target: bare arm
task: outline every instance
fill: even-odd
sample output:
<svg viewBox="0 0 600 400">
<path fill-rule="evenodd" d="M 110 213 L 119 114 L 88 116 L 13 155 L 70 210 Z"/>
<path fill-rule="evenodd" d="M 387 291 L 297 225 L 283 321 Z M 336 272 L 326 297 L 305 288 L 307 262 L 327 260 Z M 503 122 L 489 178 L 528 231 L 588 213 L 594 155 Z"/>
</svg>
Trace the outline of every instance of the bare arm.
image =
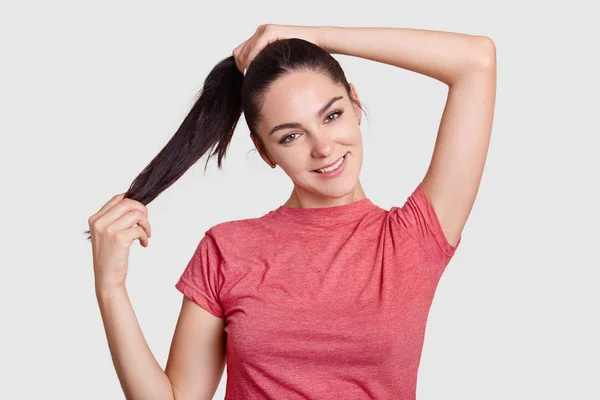
<svg viewBox="0 0 600 400">
<path fill-rule="evenodd" d="M 170 380 L 153 355 L 144 337 L 133 309 L 125 287 L 118 289 L 106 289 L 96 288 L 96 293 L 112 359 L 122 388 L 127 399 L 140 399 L 149 400 L 156 399 L 165 400 L 174 399 L 173 389 Z"/>
<path fill-rule="evenodd" d="M 223 318 L 213 315 L 185 296 L 174 336 L 169 359 L 164 372 L 154 357 L 143 335 L 129 299 L 125 284 L 128 267 L 129 248 L 133 240 L 139 240 L 145 248 L 151 234 L 147 208 L 139 202 L 125 197 L 126 192 L 115 196 L 96 213 L 89 218 L 94 264 L 95 290 L 113 362 L 124 393 L 127 399 L 162 400 L 211 399 L 219 383 L 225 363 L 226 338 Z M 182 283 L 179 288 L 194 297 L 194 288 Z M 137 223 L 138 227 L 126 228 L 131 223 Z"/>
<path fill-rule="evenodd" d="M 348 55 L 367 59 L 395 66 L 428 76 L 447 84 L 451 85 L 460 79 L 467 73 L 488 63 L 491 58 L 488 43 L 489 39 L 485 37 L 450 32 L 404 28 L 339 27 L 331 26 L 316 27 L 318 44 L 330 53 Z"/>
<path fill-rule="evenodd" d="M 469 35 L 451 32 L 401 28 L 351 28 L 350 27 L 317 27 L 318 43 L 329 52 L 360 57 L 410 70 L 436 79 L 448 85 L 448 97 L 441 120 L 430 165 L 422 181 L 422 188 L 430 200 L 447 239 L 452 246 L 457 245 L 475 200 L 482 176 L 491 136 L 496 94 L 496 51 L 494 42 L 489 37 Z"/>
</svg>

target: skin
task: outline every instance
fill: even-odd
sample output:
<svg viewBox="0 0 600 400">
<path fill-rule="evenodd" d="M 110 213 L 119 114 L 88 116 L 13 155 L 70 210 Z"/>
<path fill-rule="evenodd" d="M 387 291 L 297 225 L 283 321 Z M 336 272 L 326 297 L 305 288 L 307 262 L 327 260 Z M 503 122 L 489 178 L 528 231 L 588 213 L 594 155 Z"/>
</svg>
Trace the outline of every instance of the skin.
<svg viewBox="0 0 600 400">
<path fill-rule="evenodd" d="M 294 186 L 291 194 L 284 206 L 294 208 L 317 208 L 344 205 L 366 198 L 359 178 L 363 157 L 362 137 L 359 125 L 361 120 L 362 110 L 351 102 L 343 86 L 337 85 L 326 75 L 310 71 L 289 73 L 278 80 L 267 93 L 261 111 L 261 121 L 256 129 L 264 144 L 264 149 L 255 138 L 251 137 L 260 155 L 266 163 L 279 165 L 292 181 Z M 340 175 L 334 178 L 325 179 L 313 170 L 336 161 L 347 152 L 347 165 Z M 279 130 L 271 135 L 268 134 L 274 126 L 289 122 L 299 122 L 304 127 Z M 344 97 L 333 103 L 321 117 L 317 117 L 317 111 L 336 95 Z M 354 85 L 350 83 L 352 94 L 360 104 L 358 95 Z M 342 114 L 330 114 L 339 109 L 343 110 Z M 290 134 L 286 144 L 279 143 Z"/>
</svg>

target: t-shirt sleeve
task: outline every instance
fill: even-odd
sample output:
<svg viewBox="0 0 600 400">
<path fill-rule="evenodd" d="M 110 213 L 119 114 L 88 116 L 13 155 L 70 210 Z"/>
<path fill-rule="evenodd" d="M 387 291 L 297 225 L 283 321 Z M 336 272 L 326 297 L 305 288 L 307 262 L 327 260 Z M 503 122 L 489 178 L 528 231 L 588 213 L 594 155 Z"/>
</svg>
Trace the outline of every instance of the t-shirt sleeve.
<svg viewBox="0 0 600 400">
<path fill-rule="evenodd" d="M 199 305 L 199 306 L 220 318 L 224 318 L 224 311 L 219 298 L 219 292 L 221 285 L 221 271 L 222 255 L 218 247 L 214 237 L 209 229 L 199 243 L 193 255 L 175 286 L 179 291 Z"/>
<path fill-rule="evenodd" d="M 462 234 L 458 242 L 454 247 L 449 243 L 442 229 L 441 225 L 432 205 L 420 183 L 401 208 L 395 206 L 390 209 L 390 213 L 393 223 L 396 223 L 417 241 L 431 260 L 444 266 L 446 266 L 455 253 L 462 239 Z"/>
</svg>

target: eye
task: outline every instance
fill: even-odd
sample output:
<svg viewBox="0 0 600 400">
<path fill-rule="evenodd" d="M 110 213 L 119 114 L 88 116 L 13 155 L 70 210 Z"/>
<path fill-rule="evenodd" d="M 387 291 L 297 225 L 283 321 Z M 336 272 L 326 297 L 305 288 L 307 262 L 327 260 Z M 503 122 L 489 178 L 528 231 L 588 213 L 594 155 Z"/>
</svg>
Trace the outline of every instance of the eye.
<svg viewBox="0 0 600 400">
<path fill-rule="evenodd" d="M 332 120 L 336 120 L 340 118 L 339 117 L 343 114 L 343 112 L 340 108 L 340 110 L 337 110 L 328 115 L 329 116 L 325 119 L 330 119 L 328 118 L 334 115 L 337 114 L 339 115 L 334 119 Z"/>
<path fill-rule="evenodd" d="M 340 109 L 333 112 L 327 116 L 325 120 L 332 121 L 334 121 L 340 118 L 344 111 Z M 280 142 L 281 144 L 285 144 L 289 143 L 295 139 L 290 140 L 286 140 L 289 138 L 293 136 L 293 135 L 297 135 L 300 133 L 293 133 L 284 137 Z M 334 115 L 336 115 L 337 113 L 337 117 L 333 119 L 329 119 Z"/>
<path fill-rule="evenodd" d="M 292 134 L 285 136 L 280 142 L 281 144 L 285 144 L 291 142 L 287 140 L 289 138 L 293 136 L 293 135 L 297 135 L 299 133 L 292 133 Z"/>
</svg>

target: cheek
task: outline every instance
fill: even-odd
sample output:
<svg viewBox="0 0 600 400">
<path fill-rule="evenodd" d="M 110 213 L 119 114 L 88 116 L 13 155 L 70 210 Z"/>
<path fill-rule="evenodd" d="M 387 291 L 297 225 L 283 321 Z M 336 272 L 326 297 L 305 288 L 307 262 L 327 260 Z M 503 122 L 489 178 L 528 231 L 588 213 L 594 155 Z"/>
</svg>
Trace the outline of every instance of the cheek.
<svg viewBox="0 0 600 400">
<path fill-rule="evenodd" d="M 347 130 L 344 136 L 344 143 L 355 148 L 354 151 L 357 151 L 356 147 L 361 147 L 362 149 L 362 131 L 353 125 L 352 127 Z"/>
<path fill-rule="evenodd" d="M 347 120 L 342 129 L 343 129 L 343 134 L 344 136 L 355 140 L 357 138 L 361 136 L 362 134 L 360 127 L 355 121 L 350 121 L 349 123 Z"/>
<path fill-rule="evenodd" d="M 306 160 L 302 157 L 299 150 L 291 150 L 288 152 L 279 152 L 278 157 L 280 166 L 288 172 L 288 174 L 293 175 L 305 171 L 304 165 L 306 164 Z"/>
</svg>

